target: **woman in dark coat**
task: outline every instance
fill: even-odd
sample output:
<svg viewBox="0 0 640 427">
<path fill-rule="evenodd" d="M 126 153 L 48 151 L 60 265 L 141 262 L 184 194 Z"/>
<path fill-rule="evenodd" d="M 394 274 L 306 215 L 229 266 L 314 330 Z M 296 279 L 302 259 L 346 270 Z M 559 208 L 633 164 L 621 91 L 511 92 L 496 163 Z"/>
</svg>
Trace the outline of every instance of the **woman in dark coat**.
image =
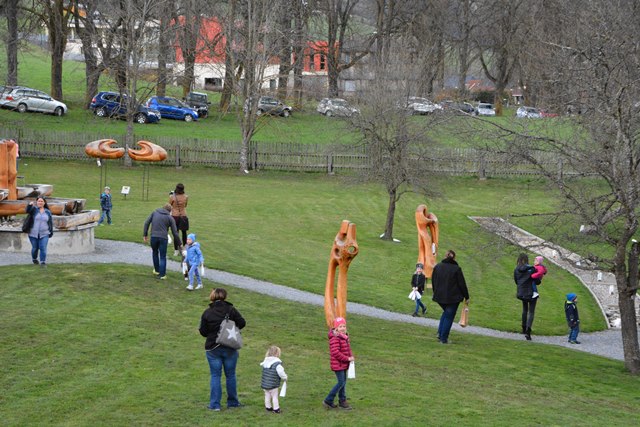
<svg viewBox="0 0 640 427">
<path fill-rule="evenodd" d="M 455 259 L 456 253 L 452 250 L 448 250 L 445 259 L 435 266 L 432 274 L 433 300 L 440 305 L 443 310 L 440 320 L 438 330 L 438 339 L 443 344 L 447 344 L 449 333 L 453 323 L 459 304 L 464 300 L 469 300 L 469 295 L 465 279 L 462 271 Z"/>
<path fill-rule="evenodd" d="M 514 281 L 517 287 L 517 298 L 522 301 L 522 315 L 521 320 L 522 332 L 527 340 L 531 340 L 531 328 L 534 320 L 537 297 L 533 298 L 533 280 L 531 276 L 535 271 L 534 267 L 528 264 L 528 257 L 525 253 L 521 253 L 517 260 L 517 264 L 514 271 Z"/>
<path fill-rule="evenodd" d="M 199 331 L 202 336 L 206 337 L 205 348 L 211 376 L 210 387 L 210 401 L 208 408 L 214 411 L 220 411 L 221 407 L 220 403 L 222 394 L 221 379 L 223 368 L 226 377 L 227 407 L 229 408 L 242 406 L 238 400 L 236 376 L 235 371 L 239 355 L 238 350 L 217 344 L 216 341 L 221 322 L 229 315 L 229 319 L 234 321 L 237 327 L 241 330 L 246 325 L 246 321 L 230 302 L 226 302 L 227 293 L 225 289 L 217 288 L 211 292 L 209 308 L 202 314 Z"/>
</svg>

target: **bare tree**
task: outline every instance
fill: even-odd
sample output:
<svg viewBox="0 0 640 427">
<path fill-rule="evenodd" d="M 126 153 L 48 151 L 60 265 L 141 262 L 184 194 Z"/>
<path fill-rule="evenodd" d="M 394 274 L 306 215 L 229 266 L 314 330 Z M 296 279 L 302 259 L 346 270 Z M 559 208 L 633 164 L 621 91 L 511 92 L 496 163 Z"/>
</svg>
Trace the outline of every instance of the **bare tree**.
<svg viewBox="0 0 640 427">
<path fill-rule="evenodd" d="M 403 194 L 409 191 L 427 195 L 435 193 L 433 179 L 429 175 L 427 164 L 424 160 L 428 151 L 434 144 L 428 136 L 429 132 L 444 117 L 437 115 L 412 117 L 411 112 L 402 107 L 401 99 L 411 94 L 414 86 L 413 77 L 420 66 L 420 62 L 411 63 L 404 42 L 394 40 L 389 42 L 389 62 L 376 65 L 374 81 L 361 96 L 364 106 L 359 115 L 354 115 L 349 121 L 351 127 L 360 134 L 360 143 L 364 146 L 369 157 L 370 167 L 363 172 L 362 178 L 367 181 L 380 183 L 385 187 L 388 197 L 388 207 L 382 240 L 393 240 L 393 231 L 396 204 Z"/>
<path fill-rule="evenodd" d="M 640 250 L 636 241 L 640 220 L 640 103 L 640 35 L 630 29 L 640 25 L 640 8 L 636 2 L 620 0 L 613 4 L 595 1 L 567 2 L 560 0 L 544 0 L 550 14 L 541 10 L 538 16 L 550 30 L 538 42 L 546 48 L 529 65 L 539 67 L 533 75 L 546 80 L 537 86 L 553 87 L 555 91 L 540 94 L 542 102 L 564 112 L 569 108 L 577 114 L 567 118 L 564 130 L 554 135 L 549 132 L 544 135 L 522 132 L 513 138 L 511 146 L 515 155 L 522 156 L 538 166 L 541 172 L 552 182 L 565 198 L 568 208 L 577 223 L 588 225 L 598 239 L 612 248 L 611 255 L 592 256 L 600 265 L 609 266 L 615 275 L 621 321 L 625 366 L 633 374 L 640 374 L 640 352 L 635 304 L 638 287 L 638 258 Z M 536 151 L 546 152 L 563 162 L 563 169 L 573 172 L 576 176 L 571 178 L 558 174 L 557 166 L 550 167 Z"/>
<path fill-rule="evenodd" d="M 6 81 L 8 85 L 17 85 L 18 81 L 18 25 L 18 6 L 19 0 L 6 0 L 4 6 L 1 10 L 6 17 L 7 23 L 7 33 L 5 38 L 7 59 L 7 77 Z"/>
<path fill-rule="evenodd" d="M 521 0 L 489 0 L 478 3 L 477 17 L 484 25 L 476 28 L 475 37 L 475 43 L 479 53 L 479 58 L 486 77 L 494 83 L 495 87 L 494 102 L 497 116 L 502 114 L 502 99 L 504 91 L 513 78 L 514 71 L 517 67 L 519 56 L 526 43 L 529 27 L 523 24 L 523 18 L 527 13 L 531 13 L 533 8 L 540 3 Z"/>
</svg>

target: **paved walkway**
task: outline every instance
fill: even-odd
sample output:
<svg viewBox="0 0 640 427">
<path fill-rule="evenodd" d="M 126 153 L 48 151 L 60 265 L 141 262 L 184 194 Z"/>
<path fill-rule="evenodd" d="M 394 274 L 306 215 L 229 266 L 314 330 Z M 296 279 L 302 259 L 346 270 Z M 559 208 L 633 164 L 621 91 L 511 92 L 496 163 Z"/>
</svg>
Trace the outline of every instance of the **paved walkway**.
<svg viewBox="0 0 640 427">
<path fill-rule="evenodd" d="M 95 252 L 89 254 L 64 256 L 58 255 L 48 255 L 48 263 L 117 263 L 143 265 L 152 268 L 150 248 L 145 245 L 135 243 L 95 239 Z M 324 296 L 239 275 L 211 269 L 205 269 L 205 278 L 221 284 L 240 288 L 278 298 L 324 307 Z M 568 345 L 566 336 L 533 336 L 533 342 L 561 346 L 598 355 L 617 360 L 624 360 L 620 329 L 611 329 L 606 331 L 591 333 L 581 333 L 579 337 L 581 345 Z M 411 315 L 393 312 L 357 303 L 348 303 L 348 313 L 367 316 L 381 319 L 437 328 L 439 321 L 435 319 L 412 317 Z M 468 333 L 492 337 L 523 341 L 523 335 L 473 326 L 462 328 L 454 323 L 453 330 L 453 339 L 455 343 L 455 333 Z M 25 253 L 1 252 L 0 257 L 0 266 L 23 264 L 31 264 L 30 255 Z M 168 260 L 167 270 L 179 272 L 182 268 L 179 262 Z"/>
</svg>

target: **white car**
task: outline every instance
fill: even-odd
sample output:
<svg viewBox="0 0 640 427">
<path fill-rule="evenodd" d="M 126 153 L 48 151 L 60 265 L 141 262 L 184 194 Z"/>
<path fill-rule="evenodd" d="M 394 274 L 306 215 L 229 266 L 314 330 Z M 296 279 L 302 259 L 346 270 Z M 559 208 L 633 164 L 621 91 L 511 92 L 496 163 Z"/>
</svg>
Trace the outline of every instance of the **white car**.
<svg viewBox="0 0 640 427">
<path fill-rule="evenodd" d="M 328 117 L 337 116 L 344 116 L 349 117 L 360 112 L 357 108 L 350 106 L 346 100 L 338 98 L 323 98 L 319 103 L 316 110 L 321 114 L 323 114 Z"/>
<path fill-rule="evenodd" d="M 496 114 L 493 104 L 487 103 L 478 103 L 478 105 L 476 109 L 476 115 L 487 116 L 495 116 Z"/>
<path fill-rule="evenodd" d="M 56 100 L 44 92 L 30 88 L 20 87 L 15 87 L 10 92 L 3 95 L 3 107 L 16 110 L 21 113 L 29 111 L 33 111 L 53 114 L 59 116 L 66 114 L 67 110 L 66 104 Z"/>
<path fill-rule="evenodd" d="M 517 109 L 516 113 L 516 117 L 521 118 L 542 118 L 542 113 L 538 108 L 522 106 Z"/>
<path fill-rule="evenodd" d="M 442 107 L 438 104 L 433 103 L 427 99 L 420 97 L 408 97 L 406 102 L 402 103 L 404 107 L 412 114 L 419 114 L 423 115 L 432 113 L 442 111 Z"/>
</svg>

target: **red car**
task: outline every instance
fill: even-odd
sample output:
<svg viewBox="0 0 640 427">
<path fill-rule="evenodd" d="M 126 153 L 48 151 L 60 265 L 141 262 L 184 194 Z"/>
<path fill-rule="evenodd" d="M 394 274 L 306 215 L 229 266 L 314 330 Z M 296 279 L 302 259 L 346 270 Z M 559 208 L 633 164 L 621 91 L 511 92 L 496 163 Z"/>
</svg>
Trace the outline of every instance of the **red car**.
<svg viewBox="0 0 640 427">
<path fill-rule="evenodd" d="M 542 109 L 539 109 L 541 117 L 546 118 L 552 118 L 560 116 L 558 115 L 560 114 L 550 112 L 546 110 Z"/>
</svg>

